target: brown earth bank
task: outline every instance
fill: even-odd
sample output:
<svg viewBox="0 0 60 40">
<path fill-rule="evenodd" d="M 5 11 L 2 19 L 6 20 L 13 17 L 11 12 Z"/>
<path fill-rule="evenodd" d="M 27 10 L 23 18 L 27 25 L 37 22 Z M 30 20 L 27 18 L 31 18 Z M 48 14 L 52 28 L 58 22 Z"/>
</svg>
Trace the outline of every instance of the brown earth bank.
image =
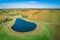
<svg viewBox="0 0 60 40">
<path fill-rule="evenodd" d="M 47 23 L 52 32 L 53 32 L 54 40 L 60 40 L 60 9 L 0 9 L 0 21 L 4 20 L 8 17 L 6 16 L 10 17 L 17 16 L 15 15 L 19 16 L 18 15 L 23 17 L 21 18 L 26 18 L 24 17 L 28 18 L 30 20 L 35 21 L 36 20 Z M 12 15 L 13 16 L 11 16 L 11 15 Z M 27 16 L 28 17 L 26 17 L 26 16 Z M 12 18 L 12 19 L 13 19 L 14 18 Z"/>
</svg>

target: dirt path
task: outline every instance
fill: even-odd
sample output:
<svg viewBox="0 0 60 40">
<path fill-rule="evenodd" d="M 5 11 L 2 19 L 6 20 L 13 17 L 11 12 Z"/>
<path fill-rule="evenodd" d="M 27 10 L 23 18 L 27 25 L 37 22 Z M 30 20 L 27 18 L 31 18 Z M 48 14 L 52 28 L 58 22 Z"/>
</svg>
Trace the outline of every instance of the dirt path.
<svg viewBox="0 0 60 40">
<path fill-rule="evenodd" d="M 48 12 L 48 10 L 44 10 L 39 13 L 35 15 L 30 17 L 29 20 L 34 20 L 32 21 L 39 19 L 39 17 Z"/>
</svg>

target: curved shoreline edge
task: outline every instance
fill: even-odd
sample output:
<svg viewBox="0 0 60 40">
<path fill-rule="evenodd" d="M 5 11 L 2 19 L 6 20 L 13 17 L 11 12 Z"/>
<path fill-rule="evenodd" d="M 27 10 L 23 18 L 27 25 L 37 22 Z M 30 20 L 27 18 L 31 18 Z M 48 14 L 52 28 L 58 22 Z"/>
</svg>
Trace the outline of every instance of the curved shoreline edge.
<svg viewBox="0 0 60 40">
<path fill-rule="evenodd" d="M 10 22 L 10 24 L 8 25 L 8 28 L 12 33 L 17 33 L 17 34 L 25 34 L 26 33 L 27 34 L 27 33 L 32 33 L 32 32 L 35 32 L 39 30 L 41 26 L 40 26 L 40 23 L 39 22 L 33 22 L 36 23 L 37 27 L 35 29 L 29 32 L 17 32 L 11 29 L 11 26 L 15 23 L 16 20 L 16 18 L 21 18 L 20 16 L 15 16 L 14 19 Z M 25 19 L 23 20 L 30 21 Z M 23 19 L 23 18 L 22 18 Z M 30 22 L 31 22 L 31 21 Z"/>
</svg>

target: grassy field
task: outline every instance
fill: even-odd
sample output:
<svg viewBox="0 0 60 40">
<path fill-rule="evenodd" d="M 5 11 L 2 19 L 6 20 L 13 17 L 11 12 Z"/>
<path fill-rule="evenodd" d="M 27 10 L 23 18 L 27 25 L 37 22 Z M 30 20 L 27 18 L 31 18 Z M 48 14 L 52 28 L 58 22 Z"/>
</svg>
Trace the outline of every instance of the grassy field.
<svg viewBox="0 0 60 40">
<path fill-rule="evenodd" d="M 0 9 L 0 40 L 60 40 L 60 30 L 59 32 L 60 28 L 60 10 L 56 9 Z M 8 28 L 10 23 L 13 24 L 10 22 L 14 20 L 14 16 L 15 18 L 17 16 L 26 20 L 32 21 L 36 22 L 38 26 L 39 28 L 38 27 L 35 31 L 29 32 L 24 33 L 23 31 L 23 33 L 19 32 L 21 33 L 11 32 L 9 28 Z M 39 24 L 40 25 L 38 25 L 38 24 Z M 36 30 L 37 30 L 37 31 L 36 32 Z"/>
</svg>

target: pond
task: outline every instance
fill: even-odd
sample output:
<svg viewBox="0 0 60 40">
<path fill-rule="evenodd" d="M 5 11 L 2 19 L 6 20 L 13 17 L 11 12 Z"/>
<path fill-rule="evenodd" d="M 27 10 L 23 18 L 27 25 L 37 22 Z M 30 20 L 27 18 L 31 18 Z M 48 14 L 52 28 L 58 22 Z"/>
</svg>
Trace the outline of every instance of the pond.
<svg viewBox="0 0 60 40">
<path fill-rule="evenodd" d="M 33 31 L 37 26 L 34 22 L 30 22 L 22 19 L 20 18 L 16 18 L 16 20 L 14 24 L 12 25 L 11 29 L 17 32 L 26 32 Z"/>
</svg>

